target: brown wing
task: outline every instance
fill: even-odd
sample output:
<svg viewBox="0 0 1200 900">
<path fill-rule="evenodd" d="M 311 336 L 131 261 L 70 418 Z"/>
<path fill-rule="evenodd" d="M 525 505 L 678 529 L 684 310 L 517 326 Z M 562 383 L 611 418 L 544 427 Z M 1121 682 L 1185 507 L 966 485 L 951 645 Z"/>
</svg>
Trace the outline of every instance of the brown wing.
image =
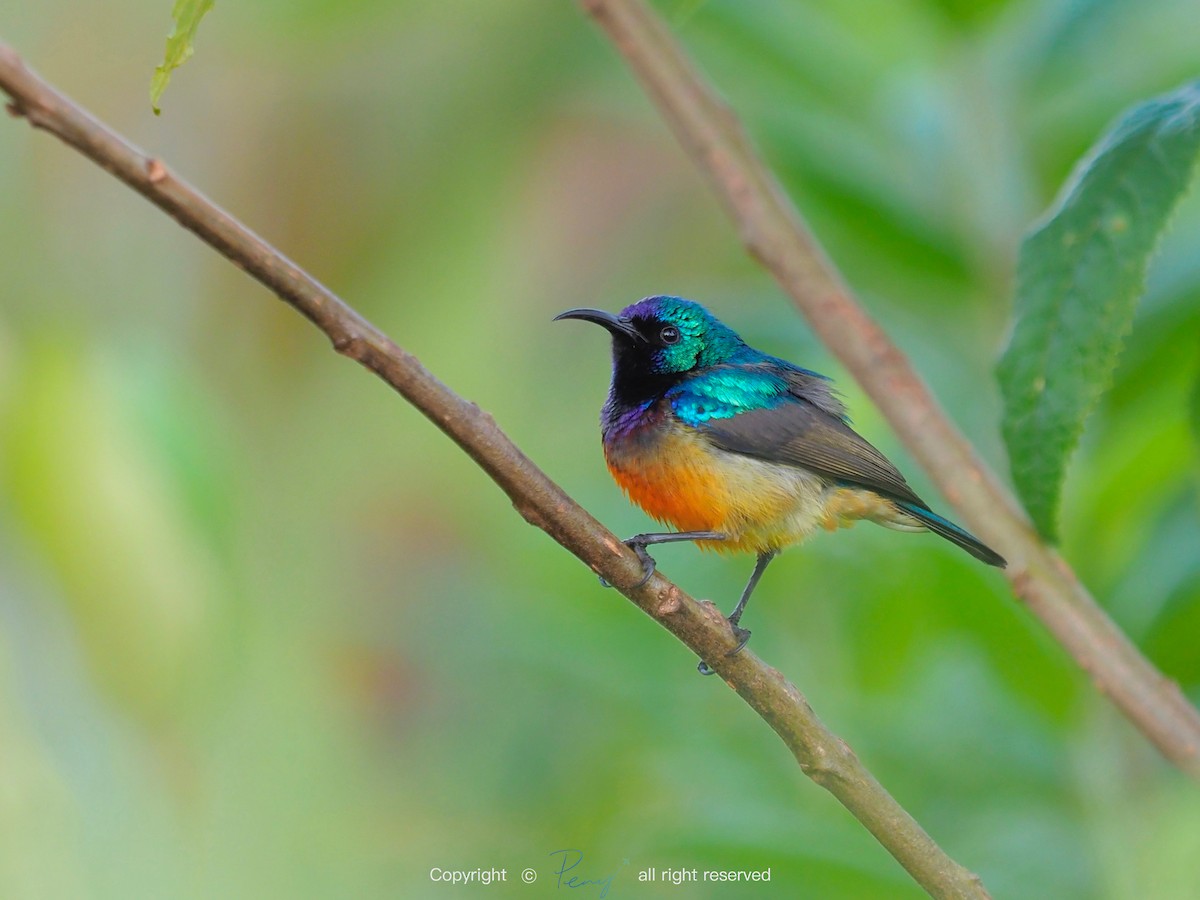
<svg viewBox="0 0 1200 900">
<path fill-rule="evenodd" d="M 928 507 L 913 491 L 896 468 L 877 450 L 839 418 L 803 399 L 797 398 L 772 409 L 748 411 L 726 419 L 711 420 L 703 429 L 714 445 L 724 450 L 763 460 L 807 469 L 833 481 L 863 486 L 892 498 L 914 503 L 923 508 Z"/>
</svg>

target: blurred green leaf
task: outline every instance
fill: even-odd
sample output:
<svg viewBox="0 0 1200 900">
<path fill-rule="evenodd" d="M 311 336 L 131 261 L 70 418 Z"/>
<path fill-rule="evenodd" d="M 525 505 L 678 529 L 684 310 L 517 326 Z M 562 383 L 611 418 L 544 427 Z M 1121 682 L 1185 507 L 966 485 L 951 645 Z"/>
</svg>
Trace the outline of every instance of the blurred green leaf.
<svg viewBox="0 0 1200 900">
<path fill-rule="evenodd" d="M 1079 165 L 1052 212 L 1023 242 L 1019 253 L 1015 329 L 996 371 L 1005 403 L 1003 429 L 1015 483 L 1040 533 L 1056 540 L 1056 515 L 1067 459 L 1077 442 L 1086 418 L 1110 382 L 1125 333 L 1130 329 L 1136 301 L 1143 292 L 1148 262 L 1176 204 L 1191 180 L 1200 146 L 1200 82 L 1193 82 L 1174 92 L 1141 104 L 1125 114 Z"/>
<path fill-rule="evenodd" d="M 151 99 L 155 115 L 162 113 L 158 103 L 170 80 L 173 71 L 189 59 L 194 51 L 193 43 L 201 20 L 213 8 L 214 0 L 176 0 L 172 14 L 175 25 L 167 39 L 163 65 L 157 66 L 151 83 Z"/>
<path fill-rule="evenodd" d="M 10 400 L 0 416 L 0 479 L 12 521 L 47 571 L 55 576 L 97 682 L 118 702 L 153 727 L 181 717 L 187 692 L 200 676 L 216 600 L 222 593 L 219 569 L 207 547 L 195 540 L 193 528 L 183 515 L 169 473 L 138 430 L 130 426 L 114 371 L 122 362 L 92 357 L 63 338 L 29 347 Z"/>
<path fill-rule="evenodd" d="M 1194 577 L 1179 587 L 1167 601 L 1163 612 L 1145 638 L 1144 645 L 1147 653 L 1168 677 L 1174 678 L 1188 688 L 1200 683 L 1200 657 L 1195 652 L 1195 637 L 1200 631 L 1200 577 Z"/>
<path fill-rule="evenodd" d="M 1200 442 L 1200 373 L 1198 373 L 1191 390 L 1189 398 L 1189 417 L 1194 438 L 1198 442 Z"/>
</svg>

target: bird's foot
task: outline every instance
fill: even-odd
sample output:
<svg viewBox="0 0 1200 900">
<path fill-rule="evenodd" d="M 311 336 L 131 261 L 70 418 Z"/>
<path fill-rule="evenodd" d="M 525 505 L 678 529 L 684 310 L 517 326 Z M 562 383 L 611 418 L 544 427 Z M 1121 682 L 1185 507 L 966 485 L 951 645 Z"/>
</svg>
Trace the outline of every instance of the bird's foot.
<svg viewBox="0 0 1200 900">
<path fill-rule="evenodd" d="M 634 550 L 642 564 L 643 568 L 643 577 L 632 587 L 639 588 L 645 585 L 650 579 L 656 571 L 656 562 L 646 549 L 645 544 L 636 541 L 632 539 L 625 542 L 627 546 Z"/>
<path fill-rule="evenodd" d="M 737 647 L 727 652 L 726 656 L 733 657 L 742 651 L 748 642 L 752 633 L 750 630 L 742 628 L 735 624 L 731 623 L 734 638 L 738 641 Z"/>
<path fill-rule="evenodd" d="M 733 657 L 742 651 L 748 642 L 751 636 L 751 631 L 743 628 L 734 623 L 730 623 L 734 637 L 738 642 L 734 648 L 726 652 L 725 657 Z M 710 667 L 706 662 L 702 661 L 697 665 L 697 670 L 701 675 L 708 676 L 714 674 L 715 670 Z"/>
<path fill-rule="evenodd" d="M 643 577 L 631 587 L 635 589 L 644 586 L 650 579 L 656 570 L 656 562 L 646 549 L 646 544 L 638 540 L 639 536 L 624 541 L 622 542 L 636 553 L 643 566 Z M 608 588 L 613 585 L 600 575 L 599 580 L 602 586 Z"/>
</svg>

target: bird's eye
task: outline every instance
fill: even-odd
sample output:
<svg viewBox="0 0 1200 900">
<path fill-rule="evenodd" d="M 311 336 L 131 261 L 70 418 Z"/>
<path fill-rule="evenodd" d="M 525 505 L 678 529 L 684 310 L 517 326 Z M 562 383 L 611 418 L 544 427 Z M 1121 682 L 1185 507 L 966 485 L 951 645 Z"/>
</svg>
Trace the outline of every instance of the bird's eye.
<svg viewBox="0 0 1200 900">
<path fill-rule="evenodd" d="M 677 343 L 680 338 L 680 333 L 677 327 L 670 325 L 666 325 L 661 329 L 659 337 L 662 342 L 668 345 Z"/>
</svg>

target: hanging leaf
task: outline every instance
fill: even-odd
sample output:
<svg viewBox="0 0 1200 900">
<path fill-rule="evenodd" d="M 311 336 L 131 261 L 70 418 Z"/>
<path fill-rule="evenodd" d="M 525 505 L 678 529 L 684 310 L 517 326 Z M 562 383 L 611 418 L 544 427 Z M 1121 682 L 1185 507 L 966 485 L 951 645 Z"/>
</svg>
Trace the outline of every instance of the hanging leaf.
<svg viewBox="0 0 1200 900">
<path fill-rule="evenodd" d="M 1014 331 L 996 370 L 1004 401 L 1003 431 L 1016 487 L 1040 533 L 1051 541 L 1057 537 L 1057 511 L 1067 461 L 1079 439 L 1085 419 L 1109 385 L 1124 338 L 1131 326 L 1136 304 L 1144 290 L 1147 267 L 1172 212 L 1191 181 L 1200 148 L 1200 82 L 1193 82 L 1174 92 L 1138 105 L 1123 115 L 1077 167 L 1052 210 L 1025 238 L 1019 251 Z"/>
<path fill-rule="evenodd" d="M 170 80 L 173 71 L 189 59 L 194 51 L 194 39 L 201 20 L 213 8 L 214 0 L 176 0 L 172 14 L 175 24 L 173 29 L 167 39 L 163 65 L 156 67 L 152 80 L 150 94 L 154 114 L 159 115 L 161 110 L 158 104 Z"/>
</svg>

